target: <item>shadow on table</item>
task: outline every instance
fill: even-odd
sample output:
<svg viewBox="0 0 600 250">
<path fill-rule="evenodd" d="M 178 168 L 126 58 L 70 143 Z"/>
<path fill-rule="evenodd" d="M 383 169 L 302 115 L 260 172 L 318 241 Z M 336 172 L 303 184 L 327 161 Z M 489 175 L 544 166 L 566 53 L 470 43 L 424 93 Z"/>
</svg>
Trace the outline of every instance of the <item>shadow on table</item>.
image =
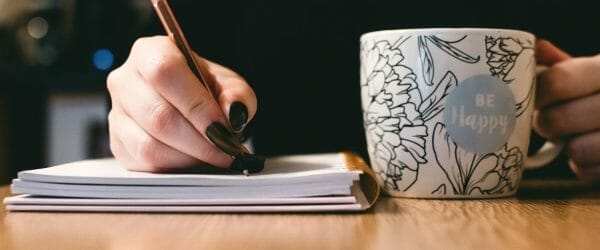
<svg viewBox="0 0 600 250">
<path fill-rule="evenodd" d="M 521 185 L 515 197 L 520 200 L 566 200 L 576 198 L 600 198 L 600 185 L 594 185 L 582 182 L 576 179 L 536 179 L 532 180 L 524 180 Z"/>
</svg>

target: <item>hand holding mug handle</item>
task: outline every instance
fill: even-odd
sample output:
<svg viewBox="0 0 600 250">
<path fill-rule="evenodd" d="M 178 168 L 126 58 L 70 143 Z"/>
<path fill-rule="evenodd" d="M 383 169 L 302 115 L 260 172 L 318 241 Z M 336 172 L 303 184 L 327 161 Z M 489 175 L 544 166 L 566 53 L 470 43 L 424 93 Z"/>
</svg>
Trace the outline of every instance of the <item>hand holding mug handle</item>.
<svg viewBox="0 0 600 250">
<path fill-rule="evenodd" d="M 559 139 L 553 139 L 547 140 L 543 146 L 534 154 L 528 157 L 524 164 L 525 169 L 535 169 L 540 168 L 548 164 L 558 156 L 564 147 L 565 143 L 563 139 L 557 138 Z M 538 65 L 536 67 L 536 76 L 547 70 L 548 66 Z"/>
</svg>

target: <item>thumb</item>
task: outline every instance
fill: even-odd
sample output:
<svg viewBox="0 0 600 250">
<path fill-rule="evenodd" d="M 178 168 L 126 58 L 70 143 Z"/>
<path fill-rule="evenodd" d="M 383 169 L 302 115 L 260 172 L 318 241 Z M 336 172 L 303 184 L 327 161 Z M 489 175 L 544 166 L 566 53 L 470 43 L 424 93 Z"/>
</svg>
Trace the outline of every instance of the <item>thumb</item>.
<svg viewBox="0 0 600 250">
<path fill-rule="evenodd" d="M 536 58 L 539 64 L 543 65 L 550 66 L 558 62 L 571 58 L 571 55 L 562 50 L 547 40 L 541 39 L 536 40 Z"/>
</svg>

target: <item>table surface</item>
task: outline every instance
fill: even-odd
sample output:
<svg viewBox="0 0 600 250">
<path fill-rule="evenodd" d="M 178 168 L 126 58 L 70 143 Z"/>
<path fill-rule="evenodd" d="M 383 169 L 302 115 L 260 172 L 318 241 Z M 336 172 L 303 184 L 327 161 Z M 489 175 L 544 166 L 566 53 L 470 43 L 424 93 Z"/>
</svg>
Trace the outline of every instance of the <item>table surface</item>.
<svg viewBox="0 0 600 250">
<path fill-rule="evenodd" d="M 1 208 L 0 249 L 156 249 L 211 249 L 279 249 L 284 248 L 307 249 L 402 249 L 406 248 L 445 249 L 596 249 L 600 243 L 600 188 L 586 185 L 573 180 L 525 180 L 516 197 L 484 200 L 430 200 L 381 197 L 372 209 L 363 213 L 203 214 L 167 213 L 163 214 L 125 213 L 74 213 L 8 212 Z M 1 197 L 9 196 L 9 186 L 2 186 L 0 190 Z"/>
</svg>

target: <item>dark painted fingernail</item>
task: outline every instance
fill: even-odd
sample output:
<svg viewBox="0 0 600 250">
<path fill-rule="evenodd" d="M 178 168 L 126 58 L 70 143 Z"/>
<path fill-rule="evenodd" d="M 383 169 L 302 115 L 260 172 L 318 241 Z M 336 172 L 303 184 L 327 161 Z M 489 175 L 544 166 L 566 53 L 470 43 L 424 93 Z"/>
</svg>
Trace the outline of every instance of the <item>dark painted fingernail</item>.
<svg viewBox="0 0 600 250">
<path fill-rule="evenodd" d="M 243 172 L 244 170 L 248 170 L 249 173 L 257 173 L 263 170 L 264 168 L 265 162 L 265 158 L 256 155 L 244 153 L 240 154 L 240 155 L 236 156 L 230 168 L 232 170 Z"/>
<path fill-rule="evenodd" d="M 238 133 L 240 133 L 244 128 L 247 122 L 248 118 L 248 112 L 247 108 L 243 103 L 239 102 L 235 102 L 230 106 L 229 115 L 229 121 L 231 125 L 233 132 Z"/>
<path fill-rule="evenodd" d="M 234 156 L 238 155 L 242 153 L 241 149 L 242 145 L 238 138 L 234 135 L 222 124 L 218 122 L 214 122 L 209 126 L 207 127 L 206 132 L 207 137 L 220 149 L 226 153 L 230 155 Z"/>
</svg>

